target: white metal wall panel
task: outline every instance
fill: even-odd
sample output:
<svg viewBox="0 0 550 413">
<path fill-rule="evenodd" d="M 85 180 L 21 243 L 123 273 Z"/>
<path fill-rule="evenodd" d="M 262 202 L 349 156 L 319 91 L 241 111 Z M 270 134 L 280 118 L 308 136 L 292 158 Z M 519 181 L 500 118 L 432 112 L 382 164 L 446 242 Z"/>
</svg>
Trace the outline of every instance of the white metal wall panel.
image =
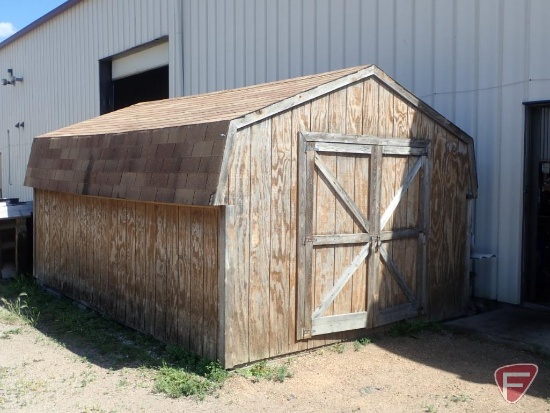
<svg viewBox="0 0 550 413">
<path fill-rule="evenodd" d="M 476 203 L 476 248 L 497 253 L 498 258 L 479 263 L 477 292 L 486 297 L 517 303 L 520 298 L 522 207 L 524 101 L 550 99 L 550 52 L 547 47 L 550 31 L 547 18 L 550 14 L 550 3 L 546 0 L 421 0 L 406 1 L 385 0 L 184 0 L 184 94 L 193 94 L 325 71 L 360 64 L 375 63 L 475 138 L 481 196 Z M 211 25 L 216 27 L 215 42 L 211 38 Z M 216 65 L 216 77 L 212 79 L 212 64 Z"/>
<path fill-rule="evenodd" d="M 8 68 L 25 77 L 24 85 L 0 87 L 0 152 L 7 154 L 7 128 L 11 133 L 11 166 L 13 185 L 7 185 L 7 159 L 2 163 L 4 196 L 31 197 L 31 191 L 21 187 L 32 136 L 97 115 L 99 110 L 98 60 L 169 35 L 170 96 L 186 95 L 237 87 L 373 62 L 476 138 L 480 196 L 476 204 L 476 245 L 480 250 L 497 252 L 498 258 L 479 263 L 477 292 L 484 296 L 518 303 L 521 258 L 523 146 L 523 101 L 550 99 L 550 53 L 548 49 L 550 2 L 545 0 L 108 0 L 86 0 L 0 50 L 0 79 Z M 25 120 L 25 130 L 15 129 L 12 125 Z"/>
<path fill-rule="evenodd" d="M 79 3 L 13 42 L 0 49 L 0 78 L 7 77 L 7 68 L 13 68 L 15 75 L 24 77 L 24 82 L 15 86 L 0 86 L 0 151 L 3 155 L 2 176 L 3 196 L 16 197 L 26 200 L 33 198 L 31 189 L 23 187 L 24 175 L 33 137 L 70 124 L 99 115 L 99 60 L 151 41 L 169 34 L 168 21 L 173 9 L 173 0 L 90 0 Z M 11 155 L 8 161 L 7 130 L 10 130 L 11 139 L 9 151 Z M 14 124 L 25 121 L 25 128 L 15 129 Z M 9 177 L 8 165 L 11 170 L 11 185 L 8 181 Z"/>
</svg>

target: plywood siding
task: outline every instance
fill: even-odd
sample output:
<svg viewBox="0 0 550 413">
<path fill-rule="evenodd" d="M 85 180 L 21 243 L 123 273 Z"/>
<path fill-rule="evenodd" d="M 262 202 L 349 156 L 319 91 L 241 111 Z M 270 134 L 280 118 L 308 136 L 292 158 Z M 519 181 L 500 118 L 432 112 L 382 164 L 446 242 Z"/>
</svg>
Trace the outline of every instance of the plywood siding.
<svg viewBox="0 0 550 413">
<path fill-rule="evenodd" d="M 428 266 L 426 308 L 431 320 L 463 314 L 464 296 L 456 291 L 464 291 L 465 260 L 467 207 L 466 201 L 468 164 L 462 143 L 449 132 L 373 79 L 352 85 L 241 130 L 235 134 L 228 181 L 228 202 L 233 211 L 227 223 L 226 253 L 232 265 L 226 268 L 226 293 L 233 304 L 226 307 L 227 337 L 225 358 L 227 367 L 315 347 L 364 333 L 359 331 L 322 336 L 306 341 L 296 341 L 296 256 L 302 240 L 297 239 L 298 131 L 362 134 L 430 140 L 430 166 L 433 176 L 428 214 L 433 218 L 428 224 Z M 348 191 L 361 197 L 369 191 L 359 183 L 368 178 L 368 163 L 340 155 L 329 161 Z M 315 297 L 333 286 L 336 271 L 351 259 L 348 253 L 334 248 L 316 252 L 314 264 L 320 271 L 327 271 L 326 284 L 313 291 Z M 338 313 L 365 308 L 365 297 L 358 293 L 357 283 L 367 283 L 368 271 L 363 266 L 329 311 Z M 337 201 L 327 215 L 317 216 L 315 207 L 312 216 L 317 228 L 330 226 L 330 231 L 351 232 L 356 224 Z M 398 227 L 421 219 L 417 214 L 409 214 L 409 206 L 418 204 L 419 190 L 415 189 L 389 225 Z M 402 266 L 415 265 L 418 257 L 396 243 L 393 252 Z M 394 167 L 405 175 L 412 166 L 395 158 Z M 362 206 L 367 209 L 369 200 L 366 194 Z M 318 183 L 317 190 L 325 190 L 324 184 Z"/>
<path fill-rule="evenodd" d="M 35 276 L 44 283 L 60 290 L 71 298 L 85 302 L 93 308 L 137 329 L 169 342 L 180 344 L 198 354 L 213 359 L 218 358 L 218 235 L 219 213 L 217 208 L 198 208 L 89 197 L 37 190 L 35 215 L 36 231 Z"/>
</svg>

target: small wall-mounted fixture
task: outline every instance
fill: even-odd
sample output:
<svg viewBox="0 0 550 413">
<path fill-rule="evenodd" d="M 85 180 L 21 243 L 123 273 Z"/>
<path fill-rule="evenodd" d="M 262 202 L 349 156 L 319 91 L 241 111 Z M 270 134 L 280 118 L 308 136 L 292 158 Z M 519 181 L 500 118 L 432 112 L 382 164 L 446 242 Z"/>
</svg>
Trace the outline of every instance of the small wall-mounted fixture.
<svg viewBox="0 0 550 413">
<path fill-rule="evenodd" d="M 24 121 L 23 122 L 19 122 L 14 126 L 17 128 L 24 128 Z"/>
<path fill-rule="evenodd" d="M 2 79 L 2 84 L 3 86 L 10 85 L 15 86 L 16 82 L 23 82 L 23 77 L 15 77 L 13 74 L 13 69 L 8 69 L 9 76 L 8 79 Z"/>
</svg>

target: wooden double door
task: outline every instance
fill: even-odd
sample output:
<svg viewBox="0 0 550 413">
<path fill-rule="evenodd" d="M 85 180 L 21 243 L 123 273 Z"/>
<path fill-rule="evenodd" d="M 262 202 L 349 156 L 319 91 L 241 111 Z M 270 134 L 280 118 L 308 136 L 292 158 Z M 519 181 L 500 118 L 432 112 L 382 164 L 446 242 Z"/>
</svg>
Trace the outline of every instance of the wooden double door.
<svg viewBox="0 0 550 413">
<path fill-rule="evenodd" d="M 319 335 L 357 329 L 370 328 L 422 314 L 425 279 L 429 182 L 428 141 L 319 133 L 302 133 L 299 138 L 298 277 L 297 310 L 297 339 L 306 339 Z"/>
</svg>

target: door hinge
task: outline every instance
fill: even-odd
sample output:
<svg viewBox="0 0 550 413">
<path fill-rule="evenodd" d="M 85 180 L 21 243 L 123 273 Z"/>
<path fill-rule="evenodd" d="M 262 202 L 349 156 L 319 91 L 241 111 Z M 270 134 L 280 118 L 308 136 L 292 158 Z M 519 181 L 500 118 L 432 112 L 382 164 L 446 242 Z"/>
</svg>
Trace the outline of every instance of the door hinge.
<svg viewBox="0 0 550 413">
<path fill-rule="evenodd" d="M 306 245 L 307 242 L 312 243 L 313 241 L 313 237 L 311 236 L 308 236 L 304 237 L 303 241 L 303 245 Z"/>
<path fill-rule="evenodd" d="M 307 337 L 311 337 L 312 333 L 312 330 L 308 329 L 302 329 L 302 337 L 306 338 Z"/>
</svg>

